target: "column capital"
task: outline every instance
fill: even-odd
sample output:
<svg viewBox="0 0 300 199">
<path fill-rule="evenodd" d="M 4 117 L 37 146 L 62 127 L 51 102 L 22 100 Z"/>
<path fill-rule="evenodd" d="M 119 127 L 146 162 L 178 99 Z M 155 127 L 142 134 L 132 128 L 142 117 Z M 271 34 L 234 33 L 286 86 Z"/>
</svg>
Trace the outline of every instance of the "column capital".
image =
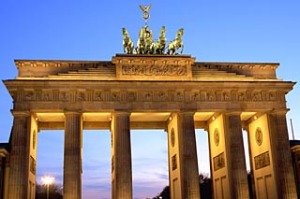
<svg viewBox="0 0 300 199">
<path fill-rule="evenodd" d="M 194 116 L 196 112 L 195 110 L 180 110 L 178 111 L 174 111 L 173 114 L 172 112 L 170 116 L 174 115 L 172 114 L 186 115 Z"/>
<path fill-rule="evenodd" d="M 83 113 L 80 111 L 64 111 L 64 115 L 80 115 Z"/>
<path fill-rule="evenodd" d="M 25 117 L 26 116 L 30 116 L 31 114 L 31 112 L 29 111 L 23 111 L 15 110 L 11 110 L 11 112 L 14 117 L 18 117 L 19 115 L 19 117 L 24 116 Z"/>
<path fill-rule="evenodd" d="M 268 114 L 275 115 L 286 115 L 287 113 L 290 109 L 284 109 L 276 110 L 276 109 L 269 112 L 268 113 Z"/>
<path fill-rule="evenodd" d="M 177 112 L 182 113 L 195 113 L 198 111 L 195 109 L 181 109 Z"/>
<path fill-rule="evenodd" d="M 179 114 L 181 114 L 184 115 L 182 114 L 187 115 L 193 115 L 197 112 L 193 111 L 180 111 Z"/>
<path fill-rule="evenodd" d="M 241 115 L 242 112 L 240 111 L 227 111 L 222 114 L 230 116 L 235 115 Z"/>
<path fill-rule="evenodd" d="M 127 115 L 131 115 L 131 112 L 121 111 L 115 111 L 110 114 L 113 116 L 118 116 Z"/>
</svg>

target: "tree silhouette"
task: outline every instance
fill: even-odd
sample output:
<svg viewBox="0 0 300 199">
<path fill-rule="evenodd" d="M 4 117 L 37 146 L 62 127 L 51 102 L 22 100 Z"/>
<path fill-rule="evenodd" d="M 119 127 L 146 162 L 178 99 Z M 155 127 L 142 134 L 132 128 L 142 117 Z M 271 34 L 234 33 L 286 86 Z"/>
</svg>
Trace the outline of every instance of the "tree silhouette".
<svg viewBox="0 0 300 199">
<path fill-rule="evenodd" d="M 201 174 L 199 176 L 200 185 L 199 183 L 200 189 L 200 193 L 201 199 L 212 199 L 212 189 L 211 180 L 207 175 Z M 159 198 L 166 199 L 170 199 L 170 190 L 169 186 L 165 186 L 161 193 L 157 196 L 152 199 L 161 199 Z"/>
<path fill-rule="evenodd" d="M 206 175 L 202 174 L 199 175 L 200 187 L 200 193 L 201 199 L 212 199 L 213 194 L 212 193 L 212 182 L 210 177 Z M 252 199 L 256 199 L 255 193 L 255 189 L 253 177 L 253 173 L 249 172 L 247 176 L 248 180 L 249 192 L 249 198 Z M 170 190 L 169 186 L 165 186 L 162 192 L 157 196 L 152 199 L 170 199 Z"/>
<path fill-rule="evenodd" d="M 49 186 L 49 198 L 52 199 L 63 199 L 63 194 L 61 186 L 60 186 L 56 184 L 52 184 L 50 185 Z M 45 185 L 41 185 L 37 184 L 36 187 L 36 199 L 47 199 L 47 189 Z"/>
</svg>

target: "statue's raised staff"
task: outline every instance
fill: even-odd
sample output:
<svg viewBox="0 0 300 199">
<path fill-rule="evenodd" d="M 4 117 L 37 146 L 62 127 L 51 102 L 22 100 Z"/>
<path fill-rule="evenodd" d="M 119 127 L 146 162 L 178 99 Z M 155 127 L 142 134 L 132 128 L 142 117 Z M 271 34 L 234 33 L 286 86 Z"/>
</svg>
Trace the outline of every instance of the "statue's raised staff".
<svg viewBox="0 0 300 199">
<path fill-rule="evenodd" d="M 183 53 L 184 45 L 182 39 L 183 34 L 184 32 L 183 28 L 181 28 L 177 31 L 176 38 L 168 44 L 168 47 L 167 54 L 172 54 L 170 55 L 176 54 L 178 53 L 176 53 L 179 48 L 181 48 L 181 54 Z"/>
<path fill-rule="evenodd" d="M 139 34 L 139 38 L 137 44 L 136 53 L 139 54 L 151 54 L 153 53 L 151 49 L 153 49 L 152 45 L 153 46 L 154 45 L 153 40 L 152 34 L 152 30 L 150 30 L 148 26 L 145 26 L 141 28 Z"/>
<path fill-rule="evenodd" d="M 123 47 L 124 53 L 131 54 L 133 54 L 134 46 L 134 44 L 129 35 L 127 30 L 125 29 L 127 28 L 122 28 L 123 38 Z"/>
<path fill-rule="evenodd" d="M 163 25 L 160 32 L 159 39 L 153 44 L 153 48 L 152 50 L 153 54 L 164 54 L 165 51 L 166 41 L 167 40 L 165 35 L 166 31 L 165 25 L 164 27 Z"/>
</svg>

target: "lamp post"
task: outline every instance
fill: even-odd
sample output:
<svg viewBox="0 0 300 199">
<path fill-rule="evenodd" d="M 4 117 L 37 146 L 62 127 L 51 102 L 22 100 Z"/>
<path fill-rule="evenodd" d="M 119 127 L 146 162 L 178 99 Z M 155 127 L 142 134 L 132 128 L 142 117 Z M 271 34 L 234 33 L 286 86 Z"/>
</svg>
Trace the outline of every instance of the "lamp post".
<svg viewBox="0 0 300 199">
<path fill-rule="evenodd" d="M 50 185 L 54 183 L 55 178 L 53 176 L 45 175 L 47 176 L 42 176 L 41 180 L 43 185 L 45 185 L 47 189 L 46 191 L 47 195 L 47 199 L 49 199 L 49 189 Z"/>
</svg>

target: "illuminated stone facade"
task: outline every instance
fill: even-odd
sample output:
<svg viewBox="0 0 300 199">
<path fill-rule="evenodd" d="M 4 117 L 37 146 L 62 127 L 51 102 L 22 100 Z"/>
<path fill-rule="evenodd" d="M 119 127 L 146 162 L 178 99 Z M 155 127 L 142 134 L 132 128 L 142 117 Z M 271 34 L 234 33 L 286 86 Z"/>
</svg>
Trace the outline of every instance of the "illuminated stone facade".
<svg viewBox="0 0 300 199">
<path fill-rule="evenodd" d="M 8 199 L 34 199 L 37 134 L 38 130 L 65 129 L 64 174 L 64 199 L 81 199 L 82 129 L 111 129 L 112 137 L 112 199 L 129 199 L 133 198 L 132 187 L 132 177 L 130 129 L 165 129 L 168 134 L 169 162 L 169 175 L 172 199 L 199 198 L 200 196 L 195 134 L 195 128 L 205 129 L 209 136 L 211 173 L 213 184 L 214 198 L 221 199 L 249 198 L 245 156 L 241 129 L 247 130 L 249 136 L 251 166 L 253 173 L 257 198 L 296 198 L 296 189 L 289 145 L 286 118 L 287 110 L 285 96 L 294 86 L 294 82 L 284 81 L 276 77 L 277 63 L 230 63 L 196 62 L 190 55 L 115 55 L 111 61 L 99 61 L 19 60 L 15 62 L 19 72 L 16 79 L 3 81 L 15 102 L 12 112 L 14 119 L 11 140 L 10 169 L 8 180 Z"/>
</svg>

